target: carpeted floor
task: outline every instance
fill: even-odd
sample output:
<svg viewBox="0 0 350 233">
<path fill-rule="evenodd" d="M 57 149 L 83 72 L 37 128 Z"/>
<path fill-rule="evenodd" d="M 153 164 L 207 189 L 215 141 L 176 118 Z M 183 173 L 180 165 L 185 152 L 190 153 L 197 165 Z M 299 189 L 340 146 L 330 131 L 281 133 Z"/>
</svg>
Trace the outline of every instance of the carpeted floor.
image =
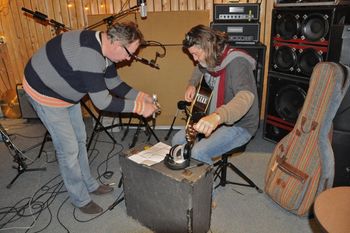
<svg viewBox="0 0 350 233">
<path fill-rule="evenodd" d="M 127 215 L 124 200 L 111 210 L 107 209 L 124 195 L 122 188 L 118 188 L 118 183 L 121 177 L 118 157 L 121 151 L 128 149 L 133 140 L 135 129 L 131 129 L 122 141 L 125 129 L 121 130 L 114 128 L 113 136 L 118 143 L 114 145 L 108 136 L 103 131 L 95 135 L 90 148 L 90 159 L 92 172 L 102 183 L 113 183 L 115 188 L 114 193 L 103 196 L 91 196 L 94 200 L 106 210 L 101 216 L 84 215 L 73 207 L 70 203 L 59 173 L 54 151 L 50 141 L 45 143 L 43 152 L 39 155 L 39 151 L 46 131 L 40 123 L 35 121 L 1 119 L 0 123 L 6 130 L 12 142 L 23 155 L 28 169 L 45 167 L 46 171 L 24 171 L 13 184 L 11 188 L 6 187 L 18 172 L 13 166 L 14 150 L 9 150 L 4 142 L 0 142 L 0 232 L 46 232 L 59 233 L 63 232 L 106 233 L 141 233 L 153 232 Z M 215 196 L 216 208 L 212 209 L 210 232 L 221 233 L 315 233 L 320 231 L 314 219 L 302 218 L 289 213 L 275 204 L 263 193 L 259 193 L 253 188 L 230 185 L 216 189 Z M 238 167 L 262 189 L 264 188 L 264 176 L 268 160 L 275 144 L 262 139 L 262 128 L 243 153 L 231 157 L 230 161 Z M 163 140 L 168 130 L 154 130 L 160 140 L 168 144 L 170 142 Z M 142 130 L 136 144 L 147 142 L 148 137 Z M 232 180 L 241 181 L 235 174 L 229 171 L 228 178 Z M 88 135 L 91 135 L 91 120 L 87 120 Z M 152 135 L 149 141 L 154 144 L 155 140 Z"/>
</svg>

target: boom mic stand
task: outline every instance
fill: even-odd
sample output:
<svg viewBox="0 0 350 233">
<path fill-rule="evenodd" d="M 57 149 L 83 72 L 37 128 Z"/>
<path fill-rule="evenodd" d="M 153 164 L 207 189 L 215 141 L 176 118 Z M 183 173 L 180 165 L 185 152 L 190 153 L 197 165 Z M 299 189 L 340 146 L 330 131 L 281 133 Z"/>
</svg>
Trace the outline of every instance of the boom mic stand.
<svg viewBox="0 0 350 233">
<path fill-rule="evenodd" d="M 168 140 L 171 133 L 173 129 L 173 127 L 179 112 L 179 110 L 183 110 L 186 116 L 186 120 L 188 119 L 189 115 L 187 107 L 188 106 L 192 103 L 184 101 L 178 101 L 177 105 L 177 109 L 175 114 L 171 125 L 167 134 L 164 139 L 167 140 Z"/>
<path fill-rule="evenodd" d="M 43 171 L 47 169 L 45 168 L 35 168 L 29 169 L 27 168 L 27 164 L 25 163 L 25 159 L 23 155 L 23 152 L 16 147 L 12 142 L 6 131 L 0 123 L 0 131 L 2 138 L 9 150 L 10 154 L 14 155 L 13 156 L 13 161 L 18 164 L 16 165 L 18 166 L 13 166 L 13 168 L 17 169 L 18 174 L 16 175 L 6 187 L 9 189 L 19 176 L 25 172 L 34 171 Z"/>
</svg>

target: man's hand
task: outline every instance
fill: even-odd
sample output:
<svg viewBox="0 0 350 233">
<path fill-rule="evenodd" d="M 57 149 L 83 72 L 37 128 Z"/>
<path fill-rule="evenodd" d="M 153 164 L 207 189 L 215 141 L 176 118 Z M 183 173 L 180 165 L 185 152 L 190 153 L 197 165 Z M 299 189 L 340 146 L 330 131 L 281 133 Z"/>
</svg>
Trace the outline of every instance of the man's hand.
<svg viewBox="0 0 350 233">
<path fill-rule="evenodd" d="M 195 86 L 191 85 L 189 85 L 186 90 L 185 93 L 185 101 L 190 102 L 192 102 L 194 98 L 196 93 L 196 89 Z"/>
<path fill-rule="evenodd" d="M 150 116 L 154 113 L 158 111 L 159 109 L 157 105 L 156 107 L 156 105 L 152 103 L 144 102 L 144 106 L 143 106 L 144 108 L 141 114 L 142 116 L 146 118 Z"/>
<path fill-rule="evenodd" d="M 220 117 L 217 113 L 213 113 L 200 119 L 198 123 L 194 125 L 194 127 L 193 128 L 200 133 L 202 133 L 206 136 L 204 137 L 209 137 L 211 134 L 217 127 L 220 123 Z"/>
</svg>

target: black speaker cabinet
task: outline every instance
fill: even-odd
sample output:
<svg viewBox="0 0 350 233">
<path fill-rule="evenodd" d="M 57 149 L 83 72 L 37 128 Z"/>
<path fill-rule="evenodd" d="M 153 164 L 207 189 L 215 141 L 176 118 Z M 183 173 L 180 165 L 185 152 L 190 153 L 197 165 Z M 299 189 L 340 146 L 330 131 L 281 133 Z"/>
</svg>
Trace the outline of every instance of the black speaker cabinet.
<svg viewBox="0 0 350 233">
<path fill-rule="evenodd" d="M 285 136 L 292 130 L 300 112 L 307 94 L 309 84 L 308 80 L 295 78 L 294 76 L 283 75 L 276 73 L 270 72 L 268 78 L 268 85 L 266 105 L 264 123 L 264 138 L 270 141 L 277 142 Z"/>
<path fill-rule="evenodd" d="M 266 47 L 264 44 L 258 43 L 257 44 L 249 45 L 243 45 L 231 44 L 234 48 L 241 49 L 245 50 L 248 53 L 256 60 L 257 64 L 256 68 L 254 72 L 257 87 L 259 102 L 259 106 L 261 105 L 261 101 L 263 88 L 263 79 L 265 63 L 265 59 Z"/>
<path fill-rule="evenodd" d="M 269 71 L 273 71 L 290 74 L 306 78 L 310 77 L 314 66 L 319 62 L 326 61 L 337 61 L 340 59 L 333 56 L 329 56 L 329 50 L 336 54 L 341 51 L 342 43 L 331 43 L 342 37 L 332 29 L 335 25 L 342 25 L 350 22 L 350 6 L 323 6 L 321 7 L 304 7 L 274 8 L 272 16 L 272 22 L 270 56 L 270 63 Z"/>
<path fill-rule="evenodd" d="M 314 66 L 318 63 L 324 61 L 335 61 L 333 62 L 345 61 L 348 57 L 346 49 L 348 42 L 347 25 L 350 20 L 350 5 L 329 5 L 325 6 L 282 7 L 273 9 L 270 50 L 268 91 L 265 111 L 264 138 L 276 142 L 280 140 L 292 130 L 297 119 L 305 98 Z"/>
<path fill-rule="evenodd" d="M 332 146 L 334 154 L 335 164 L 335 174 L 333 186 L 335 187 L 340 186 L 350 186 L 350 158 L 349 154 L 350 148 L 350 131 L 348 131 L 334 130 L 333 135 L 333 139 Z"/>
</svg>

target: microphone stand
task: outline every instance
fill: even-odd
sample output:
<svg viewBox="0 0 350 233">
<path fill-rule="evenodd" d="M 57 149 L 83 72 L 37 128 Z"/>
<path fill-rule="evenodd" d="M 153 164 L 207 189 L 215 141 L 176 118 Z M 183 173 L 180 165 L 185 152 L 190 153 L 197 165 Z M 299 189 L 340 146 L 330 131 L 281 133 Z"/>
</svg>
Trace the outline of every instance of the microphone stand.
<svg viewBox="0 0 350 233">
<path fill-rule="evenodd" d="M 91 25 L 84 28 L 86 30 L 90 30 L 95 28 L 104 24 L 107 24 L 107 27 L 110 27 L 116 19 L 122 18 L 123 17 L 137 10 L 140 7 L 137 5 L 134 6 L 128 9 L 112 15 L 105 18 L 104 18 L 96 23 Z"/>
<path fill-rule="evenodd" d="M 35 11 L 35 12 L 24 7 L 20 8 L 27 14 L 33 15 L 32 16 L 33 18 L 38 20 L 42 23 L 46 25 L 50 25 L 51 26 L 55 29 L 55 33 L 56 35 L 60 34 L 61 31 L 68 31 L 73 29 L 71 28 L 66 26 L 65 24 L 61 23 L 58 22 L 53 19 L 49 19 L 48 16 L 38 11 Z"/>
<path fill-rule="evenodd" d="M 14 145 L 3 126 L 0 123 L 0 132 L 2 139 L 5 143 L 6 147 L 7 146 L 10 153 L 13 157 L 13 161 L 18 164 L 16 165 L 18 166 L 13 166 L 13 168 L 17 169 L 17 174 L 6 187 L 9 189 L 19 176 L 25 172 L 36 171 L 45 171 L 47 167 L 37 168 L 30 168 L 32 169 L 27 168 L 28 166 L 25 162 L 25 158 L 22 151 L 17 148 L 18 147 Z"/>
</svg>

